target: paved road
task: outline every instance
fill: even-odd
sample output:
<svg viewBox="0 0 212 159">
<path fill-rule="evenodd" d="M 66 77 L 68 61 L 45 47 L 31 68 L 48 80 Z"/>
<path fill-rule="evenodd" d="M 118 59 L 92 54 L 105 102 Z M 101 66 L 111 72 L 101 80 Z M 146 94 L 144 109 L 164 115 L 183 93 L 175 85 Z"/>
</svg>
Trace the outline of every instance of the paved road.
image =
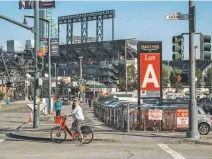
<svg viewBox="0 0 212 159">
<path fill-rule="evenodd" d="M 80 145 L 77 143 L 68 141 L 62 144 L 55 144 L 51 142 L 46 142 L 26 140 L 15 139 L 4 135 L 6 134 L 22 124 L 23 122 L 27 121 L 30 112 L 28 108 L 22 107 L 24 108 L 8 110 L 0 111 L 0 159 L 37 159 L 56 158 L 65 159 L 69 158 L 78 159 L 212 159 L 212 155 L 211 146 L 203 145 L 181 145 L 177 144 L 169 145 L 162 144 L 161 141 L 150 137 L 137 137 L 137 142 L 128 142 L 124 141 L 120 142 L 94 142 L 88 145 Z"/>
</svg>

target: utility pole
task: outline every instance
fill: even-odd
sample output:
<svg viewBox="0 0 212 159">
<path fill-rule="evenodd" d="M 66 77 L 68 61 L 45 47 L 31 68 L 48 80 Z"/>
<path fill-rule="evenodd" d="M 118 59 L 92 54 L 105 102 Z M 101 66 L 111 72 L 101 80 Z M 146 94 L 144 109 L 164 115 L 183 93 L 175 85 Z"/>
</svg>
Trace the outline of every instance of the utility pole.
<svg viewBox="0 0 212 159">
<path fill-rule="evenodd" d="M 125 41 L 125 77 L 126 75 L 125 80 L 125 85 L 126 93 L 127 95 L 128 88 L 127 75 L 128 77 L 127 66 L 127 54 L 126 43 L 126 39 Z"/>
<path fill-rule="evenodd" d="M 189 0 L 189 53 L 190 71 L 189 75 L 190 83 L 189 92 L 190 92 L 189 111 L 189 130 L 187 133 L 187 137 L 190 138 L 195 138 L 195 139 L 200 137 L 198 130 L 197 110 L 196 94 L 195 79 L 196 60 L 196 58 L 194 50 L 194 42 L 195 24 L 195 9 L 194 2 L 193 0 Z"/>
<path fill-rule="evenodd" d="M 34 113 L 33 128 L 39 128 L 40 124 L 40 105 L 41 104 L 37 103 L 37 98 L 39 98 L 40 91 L 39 84 L 40 73 L 37 66 L 37 53 L 39 50 L 39 40 L 40 42 L 39 37 L 39 1 L 37 0 L 35 1 L 34 18 L 35 16 L 34 23 L 34 29 L 36 30 L 34 34 L 35 36 L 34 35 L 35 41 L 34 39 L 35 47 L 35 59 L 36 63 L 35 70 L 35 79 L 34 96 Z"/>
<path fill-rule="evenodd" d="M 81 56 L 79 57 L 80 61 L 80 78 L 82 81 L 82 61 L 83 57 Z"/>
<path fill-rule="evenodd" d="M 50 37 L 50 22 L 48 22 L 48 57 L 49 67 L 48 65 L 49 71 L 48 70 L 49 74 L 48 78 L 49 82 L 49 107 L 48 112 L 50 115 L 51 110 L 52 112 L 51 103 L 51 53 L 50 40 L 51 42 Z"/>
</svg>

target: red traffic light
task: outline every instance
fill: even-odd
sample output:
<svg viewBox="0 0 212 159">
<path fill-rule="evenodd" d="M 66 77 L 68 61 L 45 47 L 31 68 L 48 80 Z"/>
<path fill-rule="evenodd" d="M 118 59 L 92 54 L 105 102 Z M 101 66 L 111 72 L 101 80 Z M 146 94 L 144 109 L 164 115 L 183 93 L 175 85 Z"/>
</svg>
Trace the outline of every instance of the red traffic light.
<svg viewBox="0 0 212 159">
<path fill-rule="evenodd" d="M 43 52 L 39 50 L 37 53 L 38 58 L 39 57 L 43 57 Z"/>
</svg>

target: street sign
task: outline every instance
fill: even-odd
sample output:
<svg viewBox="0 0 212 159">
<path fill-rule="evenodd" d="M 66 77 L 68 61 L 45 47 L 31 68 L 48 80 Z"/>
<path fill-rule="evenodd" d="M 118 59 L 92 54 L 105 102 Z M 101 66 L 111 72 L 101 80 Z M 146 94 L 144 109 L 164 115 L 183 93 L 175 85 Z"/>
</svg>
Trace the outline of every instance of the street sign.
<svg viewBox="0 0 212 159">
<path fill-rule="evenodd" d="M 140 43 L 139 44 L 140 53 L 139 64 L 140 68 L 139 72 L 140 80 L 140 90 L 143 91 L 158 91 L 160 90 L 161 74 L 161 49 L 162 47 L 160 42 L 142 42 Z"/>
<path fill-rule="evenodd" d="M 175 13 L 168 15 L 165 16 L 165 19 L 170 20 L 188 20 L 189 19 L 189 15 L 187 14 L 182 14 L 179 12 L 175 12 Z"/>
</svg>

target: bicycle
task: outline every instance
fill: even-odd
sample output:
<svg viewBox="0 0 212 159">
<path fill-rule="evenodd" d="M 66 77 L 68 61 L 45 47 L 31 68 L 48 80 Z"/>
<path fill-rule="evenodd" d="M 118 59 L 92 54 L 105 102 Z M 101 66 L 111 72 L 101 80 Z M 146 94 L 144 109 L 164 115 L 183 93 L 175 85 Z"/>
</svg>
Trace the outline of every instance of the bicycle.
<svg viewBox="0 0 212 159">
<path fill-rule="evenodd" d="M 69 117 L 72 115 L 66 115 L 62 116 L 54 117 L 55 121 L 55 123 L 60 125 L 53 128 L 50 133 L 51 140 L 56 143 L 61 143 L 65 141 L 67 136 L 67 132 L 74 140 L 79 140 L 81 139 L 80 135 L 77 131 L 75 127 L 72 127 L 71 130 L 67 127 L 66 123 L 67 117 Z M 94 135 L 92 129 L 88 126 L 82 126 L 81 129 L 84 139 L 83 144 L 88 144 L 92 142 Z M 86 138 L 89 135 L 91 135 L 91 137 L 87 142 Z M 53 135 L 56 130 L 56 139 L 54 138 L 54 135 Z M 61 139 L 57 139 L 58 138 L 62 136 L 62 134 L 64 135 Z"/>
</svg>

